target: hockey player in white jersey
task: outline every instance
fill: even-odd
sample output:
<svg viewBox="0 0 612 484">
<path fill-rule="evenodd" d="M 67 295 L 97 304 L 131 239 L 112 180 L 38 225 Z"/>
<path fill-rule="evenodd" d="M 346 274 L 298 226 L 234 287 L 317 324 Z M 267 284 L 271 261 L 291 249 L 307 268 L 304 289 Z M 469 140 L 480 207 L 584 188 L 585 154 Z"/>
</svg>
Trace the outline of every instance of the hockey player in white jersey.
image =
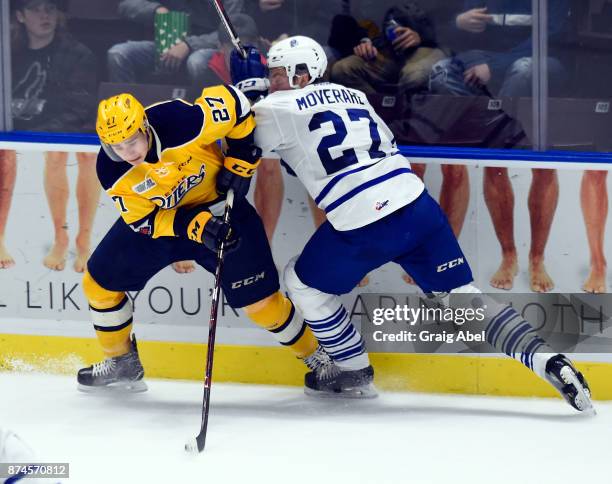
<svg viewBox="0 0 612 484">
<path fill-rule="evenodd" d="M 292 260 L 285 269 L 285 283 L 292 299 L 325 349 L 335 361 L 339 371 L 317 381 L 316 391 L 325 394 L 353 392 L 367 395 L 373 372 L 361 337 L 352 324 L 338 296 L 351 291 L 365 274 L 388 262 L 395 262 L 410 274 L 423 292 L 438 295 L 448 304 L 447 293 L 473 293 L 485 298 L 473 284 L 471 270 L 443 212 L 411 169 L 409 161 L 398 151 L 392 132 L 375 112 L 362 92 L 335 84 L 319 82 L 327 67 L 326 56 L 321 46 L 309 37 L 295 36 L 279 42 L 270 49 L 268 57 L 270 95 L 253 106 L 257 124 L 254 141 L 263 151 L 263 157 L 279 157 L 295 172 L 319 207 L 326 212 L 327 220 L 309 240 L 300 256 Z M 592 409 L 589 389 L 583 377 L 564 355 L 554 353 L 550 347 L 517 312 L 488 298 L 486 338 L 495 348 L 520 361 L 554 386 L 575 409 Z M 265 82 L 248 74 L 261 71 L 256 55 L 249 55 L 245 61 L 234 54 L 232 61 L 233 79 L 246 94 L 259 94 Z"/>
<path fill-rule="evenodd" d="M 0 427 L 0 463 L 7 464 L 15 464 L 4 467 L 4 471 L 11 475 L 0 476 L 0 484 L 24 483 L 31 484 L 60 484 L 58 480 L 43 477 L 37 478 L 35 468 L 32 464 L 39 463 L 34 452 L 26 442 L 14 432 L 9 429 Z"/>
</svg>

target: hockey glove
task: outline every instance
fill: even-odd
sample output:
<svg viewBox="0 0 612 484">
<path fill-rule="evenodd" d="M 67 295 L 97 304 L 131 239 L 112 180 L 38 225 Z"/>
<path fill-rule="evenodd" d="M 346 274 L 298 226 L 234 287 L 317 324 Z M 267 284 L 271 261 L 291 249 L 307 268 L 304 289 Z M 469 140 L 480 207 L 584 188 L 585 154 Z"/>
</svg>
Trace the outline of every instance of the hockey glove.
<svg viewBox="0 0 612 484">
<path fill-rule="evenodd" d="M 225 249 L 226 253 L 236 248 L 239 242 L 239 236 L 229 223 L 224 222 L 222 218 L 213 216 L 206 224 L 203 231 L 202 241 L 207 248 L 216 252 L 220 247 L 221 243 L 225 241 Z"/>
<path fill-rule="evenodd" d="M 186 237 L 195 242 L 204 244 L 208 248 L 214 251 L 218 249 L 222 241 L 226 241 L 225 248 L 230 250 L 236 247 L 239 241 L 239 237 L 236 231 L 232 230 L 231 225 L 224 223 L 222 218 L 213 216 L 209 210 L 201 205 L 196 207 L 182 208 L 178 209 L 174 221 L 174 231 L 177 236 L 182 237 Z"/>
<path fill-rule="evenodd" d="M 252 46 L 246 46 L 247 57 L 244 60 L 236 50 L 232 51 L 230 58 L 230 68 L 232 83 L 250 99 L 252 103 L 267 95 L 269 87 L 268 74 L 268 69 L 263 60 L 261 54 L 257 48 Z"/>
<path fill-rule="evenodd" d="M 244 198 L 248 193 L 251 180 L 260 161 L 258 158 L 254 164 L 240 159 L 229 157 L 225 157 L 224 166 L 218 174 L 216 181 L 216 190 L 220 195 L 225 196 L 229 189 L 233 189 L 236 199 Z"/>
</svg>

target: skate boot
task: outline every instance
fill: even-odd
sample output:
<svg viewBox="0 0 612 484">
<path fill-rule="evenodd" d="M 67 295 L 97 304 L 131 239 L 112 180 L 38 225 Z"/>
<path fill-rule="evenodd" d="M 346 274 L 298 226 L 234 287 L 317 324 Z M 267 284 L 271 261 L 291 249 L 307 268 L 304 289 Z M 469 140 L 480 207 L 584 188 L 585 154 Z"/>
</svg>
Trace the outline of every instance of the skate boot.
<svg viewBox="0 0 612 484">
<path fill-rule="evenodd" d="M 115 357 L 107 358 L 101 362 L 79 370 L 78 375 L 78 390 L 86 392 L 92 392 L 105 389 L 120 389 L 132 392 L 143 392 L 147 390 L 147 386 L 143 380 L 144 374 L 144 370 L 139 358 L 135 336 L 132 335 L 130 351 L 123 355 Z"/>
<path fill-rule="evenodd" d="M 594 408 L 590 398 L 590 390 L 588 385 L 582 374 L 577 370 L 566 356 L 561 354 L 557 354 L 549 359 L 546 364 L 546 378 L 561 394 L 568 403 L 578 411 L 595 414 Z"/>
<path fill-rule="evenodd" d="M 320 345 L 313 354 L 304 360 L 305 364 L 312 370 L 305 375 L 305 391 L 307 395 L 326 398 L 373 398 L 377 396 L 376 390 L 372 383 L 374 371 L 372 366 L 358 370 L 343 370 L 337 366 Z"/>
</svg>

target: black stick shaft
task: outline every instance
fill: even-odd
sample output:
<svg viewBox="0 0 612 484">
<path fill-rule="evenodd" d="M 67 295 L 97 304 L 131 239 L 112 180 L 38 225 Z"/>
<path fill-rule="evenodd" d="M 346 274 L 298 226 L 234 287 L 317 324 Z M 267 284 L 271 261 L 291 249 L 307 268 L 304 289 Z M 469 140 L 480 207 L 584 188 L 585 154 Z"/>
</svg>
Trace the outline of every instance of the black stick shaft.
<svg viewBox="0 0 612 484">
<path fill-rule="evenodd" d="M 209 331 L 207 347 L 207 353 L 202 410 L 202 421 L 200 431 L 196 439 L 198 450 L 200 452 L 204 451 L 206 441 L 208 422 L 210 397 L 212 381 L 213 362 L 217 320 L 220 292 L 221 275 L 222 271 L 225 243 L 222 242 L 217 253 L 217 264 L 215 274 L 214 287 L 211 304 L 211 309 L 209 323 Z M 234 195 L 233 190 L 229 190 L 226 200 L 224 218 L 224 222 L 229 223 L 230 215 L 233 204 Z"/>
<path fill-rule="evenodd" d="M 247 55 L 245 50 L 235 29 L 227 13 L 221 0 L 210 0 L 212 1 L 223 24 L 234 46 L 243 58 L 246 59 Z"/>
</svg>

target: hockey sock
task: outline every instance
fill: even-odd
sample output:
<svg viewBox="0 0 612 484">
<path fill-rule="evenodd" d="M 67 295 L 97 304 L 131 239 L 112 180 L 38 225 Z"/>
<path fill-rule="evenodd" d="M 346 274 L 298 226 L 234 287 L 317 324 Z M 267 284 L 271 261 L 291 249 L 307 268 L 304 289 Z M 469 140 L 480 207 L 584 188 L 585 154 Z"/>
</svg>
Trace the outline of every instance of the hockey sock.
<svg viewBox="0 0 612 484">
<path fill-rule="evenodd" d="M 510 306 L 505 306 L 490 320 L 485 329 L 485 337 L 488 343 L 505 354 L 519 361 L 544 379 L 546 363 L 554 353 L 552 349 L 536 332 L 532 325 L 521 316 Z"/>
<path fill-rule="evenodd" d="M 129 325 L 117 330 L 104 330 L 96 329 L 96 335 L 104 353 L 108 357 L 114 357 L 123 355 L 128 353 L 130 349 L 130 336 L 132 328 L 131 322 Z"/>
<path fill-rule="evenodd" d="M 253 305 L 249 309 L 245 308 L 245 311 L 249 318 L 258 325 L 269 331 L 280 344 L 288 347 L 295 353 L 298 358 L 304 358 L 313 354 L 319 344 L 312 332 L 304 322 L 300 315 L 296 312 L 293 302 L 278 291 L 274 295 L 258 304 Z"/>
<path fill-rule="evenodd" d="M 485 307 L 483 326 L 486 341 L 496 349 L 519 361 L 539 376 L 545 378 L 546 363 L 555 353 L 551 347 L 540 337 L 530 323 L 524 319 L 520 314 L 509 305 L 497 302 L 489 296 L 480 292 L 475 286 L 467 285 L 453 290 L 450 294 L 475 294 L 474 298 L 470 304 L 474 307 Z M 453 305 L 453 299 L 446 298 L 445 304 Z M 460 300 L 465 302 L 465 297 L 461 295 Z"/>
<path fill-rule="evenodd" d="M 292 300 L 321 345 L 340 368 L 348 370 L 359 370 L 369 366 L 369 359 L 362 337 L 350 320 L 349 314 L 342 304 L 338 296 L 322 292 L 303 283 L 295 271 L 295 262 L 291 261 L 285 270 L 285 282 Z"/>
<path fill-rule="evenodd" d="M 89 303 L 90 312 L 98 340 L 106 357 L 113 357 L 128 353 L 130 349 L 130 337 L 132 326 L 132 306 L 126 294 L 122 292 L 110 291 L 103 288 L 92 278 L 89 272 L 85 272 L 83 280 L 84 291 Z"/>
<path fill-rule="evenodd" d="M 337 297 L 331 296 L 334 301 L 329 301 L 329 305 L 318 308 L 318 312 L 310 308 L 308 312 L 311 319 L 306 319 L 306 323 L 310 327 L 322 346 L 340 368 L 347 370 L 358 370 L 369 366 L 369 359 L 363 339 L 351 321 L 346 309 Z"/>
</svg>

